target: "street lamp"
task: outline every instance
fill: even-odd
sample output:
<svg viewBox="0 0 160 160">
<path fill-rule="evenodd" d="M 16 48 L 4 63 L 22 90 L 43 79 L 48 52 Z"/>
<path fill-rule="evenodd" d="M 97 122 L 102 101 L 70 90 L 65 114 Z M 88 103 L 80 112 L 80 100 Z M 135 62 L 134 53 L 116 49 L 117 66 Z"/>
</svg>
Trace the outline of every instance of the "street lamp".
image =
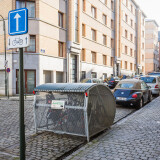
<svg viewBox="0 0 160 160">
<path fill-rule="evenodd" d="M 6 67 L 6 33 L 5 24 L 5 20 L 1 14 L 0 16 L 3 20 L 3 24 L 4 38 L 4 43 L 5 57 L 5 61 L 4 66 L 5 64 L 4 68 L 5 66 L 5 96 L 7 96 L 7 80 Z"/>
</svg>

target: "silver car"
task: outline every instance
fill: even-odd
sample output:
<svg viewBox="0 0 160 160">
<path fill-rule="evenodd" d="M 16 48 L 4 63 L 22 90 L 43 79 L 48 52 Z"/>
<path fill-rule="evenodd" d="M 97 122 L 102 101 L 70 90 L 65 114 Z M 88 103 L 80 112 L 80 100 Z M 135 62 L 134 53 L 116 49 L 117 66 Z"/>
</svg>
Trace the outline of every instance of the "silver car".
<svg viewBox="0 0 160 160">
<path fill-rule="evenodd" d="M 140 79 L 144 81 L 147 85 L 151 87 L 152 94 L 155 94 L 160 96 L 160 77 L 156 76 L 148 75 L 146 76 L 142 76 Z"/>
<path fill-rule="evenodd" d="M 84 79 L 80 82 L 83 83 L 98 83 L 103 84 L 108 86 L 108 83 L 104 82 L 102 79 L 92 78 L 87 78 L 89 79 Z"/>
</svg>

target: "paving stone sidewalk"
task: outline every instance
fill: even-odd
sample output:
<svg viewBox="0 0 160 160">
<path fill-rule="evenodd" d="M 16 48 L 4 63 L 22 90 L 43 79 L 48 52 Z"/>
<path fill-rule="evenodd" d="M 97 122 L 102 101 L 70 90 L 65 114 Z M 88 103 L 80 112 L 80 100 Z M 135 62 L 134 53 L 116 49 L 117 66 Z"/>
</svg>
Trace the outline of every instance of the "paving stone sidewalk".
<svg viewBox="0 0 160 160">
<path fill-rule="evenodd" d="M 36 135 L 35 132 L 34 128 L 33 113 L 33 95 L 32 97 L 28 97 L 25 101 L 25 123 L 26 131 L 25 129 L 26 139 L 26 159 L 29 160 L 47 160 L 56 159 L 56 158 L 61 156 L 65 153 L 78 146 L 84 142 L 84 139 L 82 139 L 78 137 L 67 136 L 63 135 L 59 135 L 49 132 L 44 132 Z M 18 97 L 10 97 L 9 101 L 8 99 L 4 97 L 0 97 L 0 160 L 14 160 L 19 159 L 19 101 Z M 128 114 L 135 110 L 132 108 L 125 108 L 121 106 L 117 108 L 115 121 L 116 121 L 126 116 Z"/>
<path fill-rule="evenodd" d="M 72 160 L 70 159 L 77 160 L 132 160 L 160 160 L 160 97 L 157 98 L 143 108 L 121 121 L 117 123 L 108 131 L 101 136 L 86 145 L 71 155 L 65 158 L 67 160 Z"/>
</svg>

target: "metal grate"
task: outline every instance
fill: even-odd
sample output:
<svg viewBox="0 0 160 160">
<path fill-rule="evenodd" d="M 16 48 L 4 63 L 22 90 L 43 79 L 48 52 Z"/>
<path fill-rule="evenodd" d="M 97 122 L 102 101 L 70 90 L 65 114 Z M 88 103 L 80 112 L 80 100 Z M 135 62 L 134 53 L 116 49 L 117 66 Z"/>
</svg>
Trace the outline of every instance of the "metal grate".
<svg viewBox="0 0 160 160">
<path fill-rule="evenodd" d="M 39 92 L 39 95 L 37 95 L 36 105 L 35 109 L 36 125 L 37 129 L 42 130 L 40 129 L 45 130 L 52 131 L 56 133 L 60 133 L 64 134 L 64 133 L 68 134 L 84 136 L 86 135 L 85 131 L 84 112 L 84 94 L 82 93 L 56 93 L 52 92 L 48 93 Z M 65 101 L 65 108 L 63 109 L 53 109 L 51 108 L 51 104 L 52 100 L 61 100 Z"/>
<path fill-rule="evenodd" d="M 110 91 L 111 90 L 107 90 L 105 87 L 101 86 L 97 86 L 99 87 L 95 87 L 90 90 L 89 98 L 88 103 L 88 109 L 87 111 L 88 115 L 89 133 L 90 137 L 103 130 L 110 126 L 113 122 L 115 115 L 115 101 L 113 96 Z"/>
</svg>

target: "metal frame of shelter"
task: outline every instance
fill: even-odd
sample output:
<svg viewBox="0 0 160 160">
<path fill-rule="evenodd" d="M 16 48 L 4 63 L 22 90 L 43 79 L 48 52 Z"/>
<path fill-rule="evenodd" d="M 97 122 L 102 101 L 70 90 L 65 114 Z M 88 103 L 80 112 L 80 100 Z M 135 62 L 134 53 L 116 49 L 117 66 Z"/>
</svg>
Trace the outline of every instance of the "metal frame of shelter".
<svg viewBox="0 0 160 160">
<path fill-rule="evenodd" d="M 86 84 L 80 83 L 71 83 L 73 84 L 65 83 L 58 84 L 45 84 L 41 85 L 34 89 L 35 93 L 34 100 L 34 116 L 36 133 L 38 130 L 43 131 L 49 131 L 60 134 L 66 134 L 78 136 L 86 137 L 89 142 L 90 137 L 98 133 L 112 125 L 114 120 L 116 108 L 116 104 L 112 93 L 108 87 L 102 84 L 84 83 Z M 64 109 L 55 109 L 51 108 L 51 103 L 55 100 L 61 100 L 65 101 Z"/>
</svg>

